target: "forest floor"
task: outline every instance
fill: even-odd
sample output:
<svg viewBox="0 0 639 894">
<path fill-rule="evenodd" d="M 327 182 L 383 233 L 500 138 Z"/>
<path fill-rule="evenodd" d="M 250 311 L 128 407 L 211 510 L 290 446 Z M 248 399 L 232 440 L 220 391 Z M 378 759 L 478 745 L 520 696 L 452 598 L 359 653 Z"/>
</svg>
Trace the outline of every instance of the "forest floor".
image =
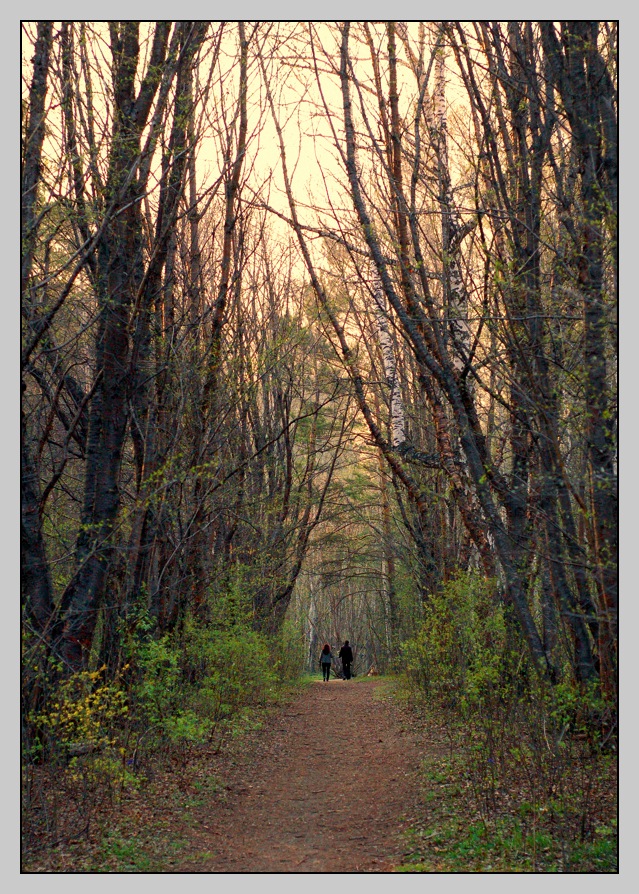
<svg viewBox="0 0 639 894">
<path fill-rule="evenodd" d="M 140 791 L 123 796 L 110 820 L 105 816 L 88 840 L 67 842 L 23 868 L 28 872 L 129 871 L 191 873 L 252 873 L 393 872 L 407 849 L 403 834 L 419 811 L 422 792 L 420 768 L 424 757 L 423 735 L 400 704 L 390 694 L 387 682 L 376 678 L 332 679 L 326 684 L 318 678 L 268 715 L 268 720 L 224 747 L 218 754 L 211 753 L 186 766 L 168 766 Z"/>
<path fill-rule="evenodd" d="M 37 783 L 45 796 L 35 826 L 26 831 L 23 873 L 367 873 L 390 872 L 617 872 L 616 804 L 617 778 L 614 753 L 605 759 L 577 762 L 563 779 L 561 801 L 529 803 L 527 765 L 512 765 L 492 793 L 492 811 L 481 811 L 481 780 L 475 778 L 468 729 L 438 711 L 423 712 L 403 698 L 393 678 L 359 678 L 349 681 L 316 679 L 301 688 L 284 690 L 281 702 L 264 707 L 220 747 L 154 756 L 138 768 L 139 786 L 130 784 L 122 791 L 99 785 L 83 796 L 81 783 L 45 776 Z"/>
<path fill-rule="evenodd" d="M 404 723 L 396 703 L 382 699 L 383 684 L 373 679 L 347 681 L 333 678 L 326 684 L 319 680 L 305 688 L 303 694 L 246 744 L 245 760 L 234 765 L 224 804 L 210 810 L 203 804 L 199 811 L 203 828 L 197 847 L 211 850 L 211 856 L 200 861 L 182 860 L 175 871 L 242 872 L 390 872 L 406 850 L 400 832 L 409 824 L 420 799 L 418 776 L 421 754 L 407 718 Z"/>
</svg>

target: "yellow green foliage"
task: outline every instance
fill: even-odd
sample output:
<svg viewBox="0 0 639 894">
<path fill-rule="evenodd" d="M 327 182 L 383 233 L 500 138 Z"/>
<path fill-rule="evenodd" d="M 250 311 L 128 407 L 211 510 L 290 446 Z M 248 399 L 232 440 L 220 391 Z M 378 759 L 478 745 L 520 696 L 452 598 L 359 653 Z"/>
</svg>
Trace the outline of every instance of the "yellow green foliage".
<svg viewBox="0 0 639 894">
<path fill-rule="evenodd" d="M 126 695 L 117 682 L 104 682 L 103 669 L 78 672 L 58 683 L 44 710 L 34 713 L 29 719 L 50 741 L 64 748 L 79 744 L 95 749 L 114 744 L 113 731 L 119 719 L 128 713 Z"/>
<path fill-rule="evenodd" d="M 446 584 L 441 593 L 431 595 L 424 611 L 424 619 L 416 635 L 403 645 L 406 669 L 409 682 L 415 689 L 444 700 L 461 704 L 467 701 L 480 702 L 494 687 L 504 683 L 503 668 L 507 644 L 506 629 L 503 605 L 496 599 L 494 583 L 478 575 L 461 574 Z"/>
</svg>

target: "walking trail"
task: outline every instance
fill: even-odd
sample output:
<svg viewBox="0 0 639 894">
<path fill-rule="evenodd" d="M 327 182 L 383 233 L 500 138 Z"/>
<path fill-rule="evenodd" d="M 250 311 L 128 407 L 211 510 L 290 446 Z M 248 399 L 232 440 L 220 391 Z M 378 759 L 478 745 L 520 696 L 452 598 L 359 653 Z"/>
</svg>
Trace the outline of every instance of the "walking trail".
<svg viewBox="0 0 639 894">
<path fill-rule="evenodd" d="M 207 854 L 198 865 L 174 866 L 177 872 L 389 872 L 400 862 L 404 844 L 400 835 L 417 813 L 420 791 L 417 773 L 421 757 L 415 733 L 397 703 L 383 698 L 384 684 L 373 678 L 367 680 L 314 682 L 298 698 L 273 717 L 272 722 L 252 735 L 241 760 L 224 770 L 225 789 L 222 798 L 214 797 L 215 803 L 199 808 L 197 842 L 191 842 Z"/>
</svg>

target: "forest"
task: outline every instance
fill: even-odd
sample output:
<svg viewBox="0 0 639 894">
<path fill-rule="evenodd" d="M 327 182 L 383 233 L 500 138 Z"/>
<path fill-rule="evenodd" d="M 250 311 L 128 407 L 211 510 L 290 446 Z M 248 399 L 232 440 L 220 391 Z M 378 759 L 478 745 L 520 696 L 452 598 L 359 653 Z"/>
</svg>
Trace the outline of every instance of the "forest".
<svg viewBox="0 0 639 894">
<path fill-rule="evenodd" d="M 587 21 L 356 22 L 28 21 L 22 23 L 20 521 L 22 856 L 28 871 L 43 871 L 43 855 L 96 833 L 102 818 L 174 759 L 184 768 L 260 723 L 258 718 L 317 673 L 321 644 L 351 641 L 356 679 L 380 675 L 417 717 L 446 717 L 456 778 L 465 778 L 482 829 L 503 829 L 505 818 L 536 835 L 532 871 L 616 871 L 618 675 L 617 313 L 618 299 L 618 22 Z M 499 796 L 512 783 L 516 806 Z"/>
</svg>

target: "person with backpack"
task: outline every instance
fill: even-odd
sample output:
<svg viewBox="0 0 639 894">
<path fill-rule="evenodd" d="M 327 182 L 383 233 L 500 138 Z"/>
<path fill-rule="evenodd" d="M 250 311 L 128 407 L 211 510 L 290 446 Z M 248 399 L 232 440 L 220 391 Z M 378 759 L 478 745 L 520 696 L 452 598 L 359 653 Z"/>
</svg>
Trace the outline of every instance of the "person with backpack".
<svg viewBox="0 0 639 894">
<path fill-rule="evenodd" d="M 353 653 L 348 640 L 345 641 L 339 652 L 339 658 L 341 659 L 345 680 L 351 679 L 351 665 L 353 661 Z"/>
<path fill-rule="evenodd" d="M 320 654 L 320 665 L 322 670 L 324 682 L 328 682 L 330 677 L 330 670 L 333 657 L 329 643 L 325 643 Z"/>
</svg>

